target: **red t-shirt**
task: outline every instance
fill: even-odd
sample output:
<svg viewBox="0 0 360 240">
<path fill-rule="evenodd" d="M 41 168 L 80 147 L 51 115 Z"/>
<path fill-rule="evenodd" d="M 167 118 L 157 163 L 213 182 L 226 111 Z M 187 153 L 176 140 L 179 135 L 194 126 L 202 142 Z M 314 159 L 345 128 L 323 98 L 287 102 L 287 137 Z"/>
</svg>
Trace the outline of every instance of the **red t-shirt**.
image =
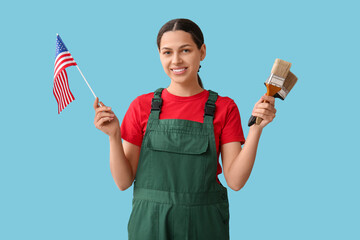
<svg viewBox="0 0 360 240">
<path fill-rule="evenodd" d="M 236 104 L 231 98 L 218 96 L 216 103 L 215 101 L 216 109 L 213 123 L 214 125 L 214 132 L 218 159 L 219 159 L 220 147 L 223 144 L 231 142 L 240 142 L 243 144 L 245 140 L 243 133 L 239 111 Z M 183 119 L 203 123 L 204 108 L 209 96 L 209 92 L 205 90 L 195 95 L 188 97 L 182 97 L 171 94 L 165 88 L 162 92 L 161 98 L 163 99 L 163 102 L 160 114 L 160 119 Z M 154 93 L 152 92 L 138 96 L 130 105 L 121 124 L 121 135 L 124 140 L 141 147 L 151 109 L 151 103 Z M 218 160 L 217 175 L 223 172 Z"/>
</svg>

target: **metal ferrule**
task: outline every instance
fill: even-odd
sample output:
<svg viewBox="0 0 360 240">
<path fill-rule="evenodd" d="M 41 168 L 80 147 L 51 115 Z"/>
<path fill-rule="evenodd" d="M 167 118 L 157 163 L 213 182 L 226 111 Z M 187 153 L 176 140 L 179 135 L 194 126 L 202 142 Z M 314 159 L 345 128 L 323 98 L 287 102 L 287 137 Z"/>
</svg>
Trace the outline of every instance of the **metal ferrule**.
<svg viewBox="0 0 360 240">
<path fill-rule="evenodd" d="M 274 86 L 282 88 L 283 84 L 285 80 L 285 78 L 280 77 L 271 73 L 270 77 L 266 80 L 265 84 L 267 84 L 274 85 Z"/>
<path fill-rule="evenodd" d="M 279 95 L 282 100 L 284 100 L 289 92 L 288 90 L 283 87 L 277 94 Z"/>
</svg>

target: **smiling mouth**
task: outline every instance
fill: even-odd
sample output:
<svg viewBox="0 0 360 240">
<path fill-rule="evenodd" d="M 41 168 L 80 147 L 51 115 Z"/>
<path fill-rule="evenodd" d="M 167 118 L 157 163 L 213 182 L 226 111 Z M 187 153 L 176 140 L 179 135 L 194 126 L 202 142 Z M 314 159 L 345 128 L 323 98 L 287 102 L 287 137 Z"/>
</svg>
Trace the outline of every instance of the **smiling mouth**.
<svg viewBox="0 0 360 240">
<path fill-rule="evenodd" d="M 172 69 L 170 70 L 172 71 L 176 74 L 180 74 L 184 72 L 186 72 L 184 71 L 188 68 L 186 67 L 182 68 L 180 68 Z"/>
</svg>

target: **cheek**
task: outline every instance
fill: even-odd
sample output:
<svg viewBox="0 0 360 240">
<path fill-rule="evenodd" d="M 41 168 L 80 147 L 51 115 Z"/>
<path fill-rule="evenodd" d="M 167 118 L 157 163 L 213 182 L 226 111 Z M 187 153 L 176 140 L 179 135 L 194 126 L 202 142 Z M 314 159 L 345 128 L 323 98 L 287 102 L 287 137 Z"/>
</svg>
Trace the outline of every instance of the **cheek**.
<svg viewBox="0 0 360 240">
<path fill-rule="evenodd" d="M 165 57 L 160 57 L 161 64 L 164 66 L 168 65 L 168 61 L 169 62 L 167 58 Z"/>
<path fill-rule="evenodd" d="M 165 62 L 161 62 L 164 70 L 166 72 L 170 71 L 168 69 L 168 64 Z"/>
<path fill-rule="evenodd" d="M 170 70 L 169 72 L 169 61 L 167 59 L 161 58 L 160 59 L 161 63 L 166 74 L 169 74 Z"/>
</svg>

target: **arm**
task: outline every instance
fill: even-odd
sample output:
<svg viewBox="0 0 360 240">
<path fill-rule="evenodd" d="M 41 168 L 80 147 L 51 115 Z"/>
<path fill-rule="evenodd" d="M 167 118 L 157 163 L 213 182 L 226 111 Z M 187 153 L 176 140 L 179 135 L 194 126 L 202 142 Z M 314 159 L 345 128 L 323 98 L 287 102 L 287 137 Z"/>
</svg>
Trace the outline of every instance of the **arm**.
<svg viewBox="0 0 360 240">
<path fill-rule="evenodd" d="M 242 150 L 240 142 L 234 142 L 223 144 L 221 147 L 221 152 L 224 171 L 224 175 L 227 183 L 230 188 L 236 191 L 240 190 L 246 183 L 251 173 L 255 160 L 258 145 L 261 134 L 264 127 L 274 119 L 276 111 L 274 107 L 274 103 L 275 101 L 273 97 L 263 96 L 255 105 L 252 115 L 256 117 L 260 117 L 264 119 L 260 125 L 255 125 L 251 126 L 245 143 Z M 263 103 L 262 100 L 266 100 L 270 103 Z"/>
<path fill-rule="evenodd" d="M 95 115 L 94 123 L 97 128 L 105 133 L 109 136 L 110 148 L 110 169 L 114 180 L 116 184 L 121 191 L 125 190 L 131 186 L 134 180 L 136 173 L 137 166 L 140 154 L 140 147 L 139 147 L 124 140 L 124 143 L 122 143 L 121 138 L 121 133 L 118 119 L 115 115 L 111 110 L 111 108 L 106 106 L 102 103 L 103 107 L 98 107 L 98 99 L 97 97 L 94 103 Z"/>
<path fill-rule="evenodd" d="M 131 186 L 135 178 L 138 162 L 140 154 L 140 147 L 124 140 L 122 144 L 121 140 L 120 127 L 119 132 L 113 136 L 109 136 L 110 148 L 110 169 L 114 180 L 116 184 L 121 191 L 125 190 Z"/>
<path fill-rule="evenodd" d="M 251 126 L 245 143 L 243 149 L 241 149 L 241 142 L 232 142 L 221 145 L 221 153 L 224 171 L 224 175 L 227 183 L 230 188 L 236 191 L 240 190 L 244 186 L 248 179 L 251 173 L 254 163 L 256 155 L 258 144 L 262 130 L 257 126 L 255 125 Z"/>
</svg>

